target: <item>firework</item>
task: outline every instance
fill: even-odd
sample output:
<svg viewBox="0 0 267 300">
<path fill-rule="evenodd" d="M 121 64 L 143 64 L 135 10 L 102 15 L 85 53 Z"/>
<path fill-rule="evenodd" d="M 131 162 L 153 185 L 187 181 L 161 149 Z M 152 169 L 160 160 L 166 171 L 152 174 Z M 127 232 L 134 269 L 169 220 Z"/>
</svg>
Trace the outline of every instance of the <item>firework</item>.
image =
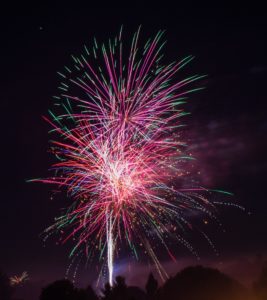
<svg viewBox="0 0 267 300">
<path fill-rule="evenodd" d="M 58 160 L 53 166 L 54 175 L 46 179 L 35 179 L 45 183 L 54 184 L 65 190 L 73 202 L 63 215 L 56 219 L 55 223 L 46 230 L 47 236 L 52 231 L 62 232 L 61 242 L 65 243 L 68 239 L 75 239 L 76 243 L 70 254 L 72 257 L 82 249 L 88 258 L 97 255 L 101 261 L 106 254 L 106 264 L 108 268 L 110 285 L 113 277 L 113 261 L 121 245 L 128 245 L 131 252 L 137 257 L 141 249 L 150 256 L 162 278 L 167 276 L 156 254 L 158 244 L 164 247 L 171 258 L 175 260 L 175 255 L 170 251 L 169 240 L 181 243 L 194 253 L 193 246 L 182 237 L 182 230 L 192 227 L 186 215 L 193 211 L 198 211 L 213 219 L 214 203 L 209 202 L 205 196 L 206 190 L 195 186 L 189 187 L 183 186 L 189 172 L 183 169 L 185 162 L 192 159 L 191 155 L 186 153 L 185 143 L 181 140 L 180 127 L 180 118 L 186 114 L 181 107 L 188 94 L 200 89 L 196 88 L 188 90 L 186 86 L 203 77 L 196 75 L 179 80 L 179 71 L 193 59 L 189 56 L 180 61 L 164 65 L 162 52 L 163 44 L 161 31 L 142 48 L 138 49 L 139 29 L 134 35 L 127 55 L 123 52 L 122 32 L 107 44 L 99 45 L 95 40 L 92 49 L 85 47 L 83 55 L 73 56 L 73 67 L 65 67 L 64 72 L 58 72 L 62 80 L 59 87 L 59 93 L 55 98 L 55 108 L 45 120 L 52 126 L 52 133 L 56 138 L 52 141 L 51 150 Z"/>
<path fill-rule="evenodd" d="M 29 278 L 29 277 L 27 272 L 25 270 L 21 275 L 17 275 L 10 277 L 10 285 L 12 286 L 16 286 L 21 285 L 30 279 Z"/>
</svg>

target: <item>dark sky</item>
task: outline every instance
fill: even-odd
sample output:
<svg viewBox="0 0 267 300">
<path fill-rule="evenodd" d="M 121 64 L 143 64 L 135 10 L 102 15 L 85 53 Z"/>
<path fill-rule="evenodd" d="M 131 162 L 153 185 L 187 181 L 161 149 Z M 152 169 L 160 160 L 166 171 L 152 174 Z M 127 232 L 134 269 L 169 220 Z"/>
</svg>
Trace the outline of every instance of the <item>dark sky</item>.
<svg viewBox="0 0 267 300">
<path fill-rule="evenodd" d="M 196 167 L 200 169 L 203 182 L 208 187 L 225 189 L 234 193 L 234 200 L 246 208 L 246 213 L 236 209 L 222 209 L 221 218 L 226 232 L 208 225 L 207 230 L 212 237 L 221 256 L 213 259 L 211 248 L 200 245 L 203 262 L 213 264 L 237 261 L 241 258 L 247 262 L 252 260 L 261 261 L 265 258 L 267 247 L 266 239 L 267 229 L 266 173 L 267 169 L 266 153 L 267 147 L 266 139 L 267 127 L 266 111 L 267 57 L 267 15 L 261 7 L 226 7 L 196 6 L 188 4 L 164 5 L 159 7 L 155 4 L 150 7 L 131 3 L 120 5 L 107 6 L 103 3 L 83 5 L 79 3 L 48 6 L 44 2 L 35 6 L 11 7 L 2 10 L 1 25 L 1 149 L 2 153 L 1 168 L 2 179 L 0 221 L 0 268 L 11 275 L 27 270 L 33 281 L 51 280 L 63 277 L 68 263 L 68 247 L 56 246 L 53 241 L 47 241 L 45 249 L 39 235 L 66 204 L 63 199 L 50 201 L 50 187 L 39 184 L 26 183 L 27 179 L 47 176 L 49 167 L 53 159 L 48 152 L 48 126 L 41 118 L 51 106 L 58 82 L 57 72 L 70 61 L 70 53 L 80 53 L 84 43 L 91 45 L 94 36 L 101 42 L 118 33 L 120 26 L 124 25 L 125 35 L 132 35 L 141 23 L 144 37 L 152 36 L 160 29 L 166 30 L 166 60 L 180 59 L 189 54 L 197 56 L 187 69 L 190 74 L 209 74 L 204 83 L 206 89 L 194 95 L 185 108 L 193 113 L 183 121 L 188 124 L 187 137 L 197 161 Z M 180 260 L 182 265 L 189 259 L 190 255 L 181 250 Z M 145 268 L 139 265 L 139 272 Z M 124 265 L 127 257 L 122 260 Z"/>
</svg>

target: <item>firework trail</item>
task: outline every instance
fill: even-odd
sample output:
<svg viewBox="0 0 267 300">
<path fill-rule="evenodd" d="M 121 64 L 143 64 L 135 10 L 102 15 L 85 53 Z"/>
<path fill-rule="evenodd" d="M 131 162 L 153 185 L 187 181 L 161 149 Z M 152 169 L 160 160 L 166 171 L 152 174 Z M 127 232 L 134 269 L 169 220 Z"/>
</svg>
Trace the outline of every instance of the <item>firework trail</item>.
<svg viewBox="0 0 267 300">
<path fill-rule="evenodd" d="M 183 167 L 184 161 L 192 159 L 191 155 L 186 155 L 185 144 L 181 139 L 179 129 L 182 125 L 178 119 L 186 114 L 181 107 L 188 94 L 199 89 L 188 90 L 185 86 L 203 77 L 196 75 L 181 80 L 177 80 L 177 72 L 193 59 L 189 56 L 180 61 L 164 65 L 162 61 L 162 49 L 164 44 L 161 39 L 163 33 L 159 32 L 154 38 L 149 40 L 142 49 L 138 49 L 139 29 L 133 36 L 128 56 L 123 51 L 122 32 L 106 45 L 98 45 L 95 39 L 92 49 L 85 47 L 82 56 L 72 56 L 74 65 L 59 73 L 62 79 L 59 89 L 59 95 L 55 97 L 55 108 L 45 120 L 52 126 L 52 133 L 57 137 L 52 142 L 51 150 L 58 160 L 53 166 L 54 174 L 51 178 L 34 180 L 56 185 L 66 190 L 68 195 L 73 201 L 65 214 L 56 219 L 55 223 L 46 230 L 47 236 L 52 231 L 65 232 L 62 242 L 75 238 L 77 242 L 69 255 L 74 256 L 83 245 L 86 257 L 92 257 L 96 252 L 101 262 L 105 252 L 110 284 L 112 285 L 114 254 L 118 255 L 119 245 L 128 245 L 133 254 L 138 258 L 138 252 L 142 250 L 149 254 L 162 278 L 167 276 L 156 255 L 156 247 L 152 244 L 155 237 L 174 261 L 176 257 L 171 252 L 168 240 L 177 240 L 195 254 L 194 248 L 182 236 L 182 229 L 192 227 L 186 217 L 188 212 L 198 211 L 210 218 L 215 218 L 213 212 L 215 208 L 214 204 L 208 201 L 205 196 L 206 190 L 194 186 L 190 188 L 178 188 L 176 182 L 182 182 L 188 173 Z"/>
</svg>

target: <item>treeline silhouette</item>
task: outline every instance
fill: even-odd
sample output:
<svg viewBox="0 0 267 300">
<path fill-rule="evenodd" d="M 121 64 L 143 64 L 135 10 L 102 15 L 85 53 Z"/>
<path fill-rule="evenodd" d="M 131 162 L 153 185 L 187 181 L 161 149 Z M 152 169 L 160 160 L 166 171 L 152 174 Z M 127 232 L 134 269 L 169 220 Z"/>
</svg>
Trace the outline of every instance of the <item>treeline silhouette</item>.
<svg viewBox="0 0 267 300">
<path fill-rule="evenodd" d="M 262 270 L 260 276 L 255 282 L 251 289 L 246 288 L 235 280 L 216 269 L 199 266 L 188 267 L 179 272 L 173 277 L 169 279 L 160 287 L 157 281 L 152 274 L 149 275 L 145 287 L 145 291 L 137 287 L 127 286 L 124 277 L 117 276 L 112 287 L 107 283 L 103 289 L 97 295 L 90 285 L 86 289 L 76 288 L 70 281 L 65 279 L 56 281 L 43 288 L 40 295 L 39 300 L 253 300 L 267 300 L 267 262 Z M 13 289 L 10 285 L 8 277 L 4 274 L 0 272 L 0 300 L 16 300 L 12 296 Z"/>
</svg>

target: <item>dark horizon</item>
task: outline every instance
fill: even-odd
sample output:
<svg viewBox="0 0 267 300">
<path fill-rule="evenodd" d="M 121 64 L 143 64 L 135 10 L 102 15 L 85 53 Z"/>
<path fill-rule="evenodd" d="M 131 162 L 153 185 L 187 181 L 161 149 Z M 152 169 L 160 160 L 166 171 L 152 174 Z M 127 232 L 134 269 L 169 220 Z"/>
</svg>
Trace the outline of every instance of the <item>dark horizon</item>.
<svg viewBox="0 0 267 300">
<path fill-rule="evenodd" d="M 9 7 L 2 11 L 1 25 L 2 39 L 2 128 L 2 197 L 0 217 L 0 232 L 2 243 L 0 250 L 0 269 L 10 276 L 28 271 L 31 282 L 47 283 L 65 276 L 66 269 L 70 262 L 68 256 L 70 245 L 58 246 L 53 238 L 43 244 L 40 233 L 51 224 L 67 201 L 64 195 L 50 201 L 52 187 L 25 181 L 34 178 L 47 176 L 49 167 L 54 160 L 49 151 L 49 127 L 42 119 L 52 105 L 58 82 L 57 72 L 70 62 L 70 54 L 80 53 L 84 44 L 91 44 L 94 37 L 101 42 L 118 33 L 123 23 L 126 36 L 132 36 L 141 23 L 142 39 L 152 36 L 159 30 L 165 30 L 166 47 L 165 60 L 169 62 L 190 55 L 196 56 L 182 74 L 208 74 L 207 78 L 200 83 L 206 88 L 191 96 L 184 108 L 192 114 L 184 118 L 183 123 L 187 124 L 186 139 L 190 142 L 189 147 L 196 159 L 195 166 L 200 172 L 201 181 L 206 188 L 221 189 L 234 193 L 233 201 L 244 207 L 245 211 L 234 208 L 221 208 L 219 213 L 223 228 L 208 223 L 206 228 L 220 255 L 216 256 L 211 247 L 198 237 L 193 237 L 195 249 L 199 251 L 201 261 L 197 260 L 181 247 L 177 254 L 177 266 L 164 257 L 163 264 L 171 273 L 176 272 L 186 265 L 201 264 L 218 268 L 247 285 L 251 284 L 267 257 L 267 246 L 266 239 L 267 229 L 265 185 L 267 167 L 266 152 L 267 148 L 266 137 L 267 130 L 265 88 L 267 69 L 267 12 L 260 7 L 243 5 L 242 7 L 226 6 L 220 8 L 192 6 L 184 4 L 154 8 L 131 4 L 131 9 L 122 6 L 104 7 L 95 5 L 81 6 L 55 5 L 51 7 L 39 4 L 40 6 Z M 115 261 L 116 275 L 126 275 L 129 262 L 136 268 L 129 279 L 130 283 L 139 285 L 138 280 L 143 282 L 149 271 L 144 259 L 135 263 L 126 254 Z M 89 281 L 94 284 L 97 265 L 93 264 L 87 271 L 80 267 L 77 282 L 80 286 Z M 251 275 L 243 274 L 250 269 Z"/>
</svg>

